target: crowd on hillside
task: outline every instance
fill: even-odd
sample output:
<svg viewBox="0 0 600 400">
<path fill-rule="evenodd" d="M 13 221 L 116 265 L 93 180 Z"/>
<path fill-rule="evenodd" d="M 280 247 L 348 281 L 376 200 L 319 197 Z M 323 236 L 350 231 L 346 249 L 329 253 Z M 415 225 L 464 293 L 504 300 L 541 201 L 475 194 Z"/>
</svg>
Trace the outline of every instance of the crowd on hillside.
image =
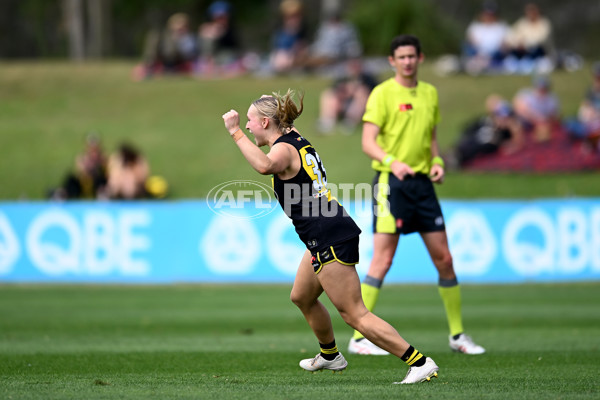
<svg viewBox="0 0 600 400">
<path fill-rule="evenodd" d="M 446 156 L 454 167 L 497 170 L 556 170 L 595 169 L 600 168 L 600 60 L 591 67 L 592 82 L 583 95 L 576 116 L 563 117 L 559 99 L 552 89 L 551 78 L 547 75 L 534 75 L 531 86 L 523 88 L 516 93 L 512 99 L 505 99 L 496 94 L 490 94 L 485 102 L 485 113 L 472 121 L 466 126 L 458 143 Z M 536 155 L 538 161 L 527 159 L 531 153 Z"/>
<path fill-rule="evenodd" d="M 450 54 L 440 57 L 436 63 L 436 69 L 439 74 L 444 75 L 461 72 L 476 76 L 484 74 L 514 74 L 529 75 L 533 73 L 544 74 L 550 73 L 557 68 L 562 68 L 566 70 L 575 70 L 581 68 L 583 61 L 577 54 L 567 50 L 557 48 L 554 41 L 553 24 L 536 3 L 528 2 L 524 4 L 521 16 L 510 25 L 503 17 L 498 4 L 493 0 L 484 0 L 481 10 L 466 28 L 462 45 L 461 54 L 457 55 Z"/>
<path fill-rule="evenodd" d="M 90 133 L 86 137 L 83 151 L 75 157 L 73 167 L 68 170 L 59 186 L 50 190 L 47 198 L 60 201 L 77 199 L 102 200 L 125 200 L 158 199 L 166 197 L 168 188 L 167 182 L 160 176 L 150 174 L 149 163 L 139 149 L 130 143 L 123 142 L 112 154 L 106 154 L 99 136 L 94 133 Z"/>
<path fill-rule="evenodd" d="M 471 74 L 478 74 L 486 72 L 500 72 L 529 74 L 535 72 L 547 73 L 553 69 L 556 57 L 554 45 L 552 38 L 552 25 L 549 19 L 543 15 L 538 5 L 531 3 L 525 4 L 522 16 L 510 26 L 500 18 L 499 9 L 496 3 L 488 0 L 484 4 L 482 10 L 475 20 L 470 23 L 467 29 L 463 51 L 463 56 L 465 71 Z"/>
<path fill-rule="evenodd" d="M 522 16 L 510 25 L 501 18 L 499 4 L 492 0 L 484 0 L 480 12 L 466 29 L 461 55 L 457 57 L 443 57 L 436 63 L 436 71 L 441 74 L 464 72 L 473 76 L 496 74 L 516 74 L 533 76 L 531 87 L 521 88 L 510 100 L 491 93 L 485 101 L 485 114 L 476 117 L 466 125 L 458 143 L 447 156 L 454 167 L 496 170 L 560 170 L 600 168 L 600 61 L 592 66 L 592 84 L 583 96 L 576 116 L 566 118 L 562 115 L 560 102 L 552 88 L 551 75 L 556 68 L 575 69 L 582 65 L 580 59 L 566 58 L 554 45 L 552 23 L 543 13 L 537 4 L 530 2 L 524 4 Z M 531 154 L 536 154 L 536 160 L 532 160 Z"/>
<path fill-rule="evenodd" d="M 552 39 L 552 24 L 534 3 L 525 3 L 523 16 L 510 26 L 500 19 L 497 4 L 489 0 L 485 0 L 480 14 L 466 29 L 461 65 L 465 72 L 475 75 L 486 73 L 513 73 L 530 74 L 533 78 L 531 86 L 520 89 L 510 100 L 491 93 L 485 101 L 485 113 L 468 122 L 458 142 L 445 156 L 449 165 L 457 168 L 504 169 L 535 169 L 530 159 L 534 153 L 544 169 L 573 169 L 600 168 L 600 61 L 594 64 L 592 70 L 592 84 L 583 97 L 576 117 L 562 119 L 559 99 L 552 89 L 551 74 L 558 61 Z M 311 41 L 306 22 L 304 6 L 301 0 L 281 0 L 278 11 L 280 24 L 272 34 L 270 51 L 266 57 L 244 52 L 234 20 L 234 10 L 228 1 L 217 0 L 208 7 L 206 21 L 196 28 L 191 26 L 189 16 L 178 12 L 168 19 L 164 30 L 147 34 L 142 61 L 133 72 L 134 80 L 143 80 L 163 75 L 176 74 L 212 78 L 232 77 L 249 72 L 265 76 L 314 72 L 332 77 L 331 83 L 320 95 L 317 131 L 322 134 L 337 132 L 352 134 L 359 131 L 367 99 L 375 86 L 382 67 L 368 68 L 363 57 L 361 42 L 356 29 L 338 10 L 327 10 Z M 49 191 L 48 197 L 56 200 L 79 199 L 135 199 L 162 198 L 167 195 L 168 185 L 162 177 L 150 175 L 149 163 L 135 146 L 125 143 L 107 157 L 98 136 L 90 134 L 86 141 L 85 148 L 59 186 Z"/>
<path fill-rule="evenodd" d="M 297 73 L 324 73 L 335 75 L 344 70 L 343 62 L 363 55 L 361 40 L 356 27 L 345 18 L 341 9 L 324 9 L 319 24 L 313 32 L 309 27 L 304 2 L 300 0 L 281 0 L 277 12 L 277 26 L 272 30 L 268 53 L 261 54 L 245 49 L 237 21 L 239 17 L 230 3 L 224 0 L 217 0 L 210 4 L 202 22 L 197 26 L 192 26 L 190 16 L 184 13 L 177 13 L 169 17 L 163 29 L 150 31 L 145 40 L 142 61 L 133 71 L 133 80 L 142 80 L 165 74 L 185 74 L 199 78 L 229 77 L 247 73 L 263 76 Z M 521 16 L 511 24 L 506 22 L 496 0 L 483 0 L 481 10 L 465 28 L 461 54 L 441 57 L 436 65 L 439 72 L 444 74 L 462 71 L 472 75 L 505 73 L 514 74 L 551 73 L 555 68 L 576 69 L 582 66 L 581 58 L 556 48 L 553 38 L 553 24 L 536 3 L 529 2 L 524 4 Z"/>
<path fill-rule="evenodd" d="M 233 7 L 225 0 L 216 0 L 206 10 L 206 20 L 197 27 L 190 26 L 190 17 L 182 12 L 170 16 L 163 31 L 149 33 L 144 47 L 143 60 L 134 70 L 134 80 L 142 80 L 166 74 L 184 74 L 195 77 L 216 78 L 231 77 L 250 72 L 262 76 L 315 73 L 332 76 L 332 83 L 320 94 L 319 113 L 316 128 L 320 134 L 338 133 L 355 134 L 359 129 L 367 98 L 376 85 L 381 66 L 366 65 L 357 29 L 345 18 L 339 9 L 326 10 L 316 31 L 311 35 L 308 29 L 303 0 L 282 0 L 278 7 L 279 24 L 272 34 L 269 53 L 265 56 L 245 52 L 241 43 Z M 586 149 L 597 150 L 600 133 L 599 74 L 600 67 L 594 67 L 594 84 L 586 94 L 577 117 L 561 121 L 560 103 L 552 90 L 550 74 L 562 61 L 554 45 L 552 23 L 534 2 L 525 3 L 521 17 L 509 25 L 502 19 L 498 3 L 492 0 L 483 0 L 481 10 L 465 29 L 463 49 L 457 68 L 471 75 L 503 73 L 508 74 L 526 74 L 534 77 L 531 87 L 522 89 L 511 99 L 504 99 L 493 93 L 487 98 L 485 114 L 477 117 L 466 126 L 459 142 L 448 156 L 452 164 L 461 167 L 484 155 L 515 154 L 532 143 L 548 143 L 560 132 L 571 140 L 582 142 Z"/>
<path fill-rule="evenodd" d="M 370 68 L 365 65 L 362 45 L 356 27 L 344 18 L 341 9 L 326 9 L 313 36 L 309 34 L 303 1 L 299 0 L 282 0 L 278 7 L 279 24 L 272 34 L 269 53 L 264 57 L 243 51 L 231 4 L 225 1 L 219 0 L 210 4 L 207 10 L 207 20 L 196 29 L 190 26 L 190 17 L 183 13 L 176 13 L 169 18 L 163 31 L 149 33 L 144 47 L 143 60 L 133 71 L 133 80 L 143 80 L 167 74 L 181 74 L 202 78 L 227 78 L 250 72 L 261 77 L 290 74 L 318 74 L 330 77 L 333 83 L 321 94 L 317 130 L 323 134 L 330 134 L 337 129 L 348 134 L 355 133 L 360 123 L 368 95 L 377 83 L 376 76 L 381 67 Z"/>
<path fill-rule="evenodd" d="M 344 18 L 340 9 L 330 9 L 325 11 L 322 19 L 313 37 L 309 35 L 304 6 L 301 0 L 282 0 L 279 6 L 278 27 L 272 32 L 269 53 L 265 56 L 246 51 L 243 47 L 233 7 L 228 1 L 219 0 L 210 4 L 206 12 L 206 20 L 197 27 L 191 26 L 190 17 L 184 13 L 176 13 L 170 17 L 162 31 L 151 31 L 146 38 L 143 53 L 143 61 L 135 69 L 133 73 L 134 80 L 140 80 L 163 74 L 181 73 L 199 77 L 230 77 L 249 72 L 264 75 L 330 71 L 344 67 L 339 64 L 348 59 L 362 56 L 362 47 L 355 27 Z"/>
</svg>

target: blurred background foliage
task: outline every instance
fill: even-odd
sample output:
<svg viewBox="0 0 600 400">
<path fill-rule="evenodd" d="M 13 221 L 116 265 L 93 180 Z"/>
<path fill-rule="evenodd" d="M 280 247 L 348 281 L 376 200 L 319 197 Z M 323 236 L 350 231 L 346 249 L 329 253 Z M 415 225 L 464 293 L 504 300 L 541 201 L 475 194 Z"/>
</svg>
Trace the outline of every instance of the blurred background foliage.
<svg viewBox="0 0 600 400">
<path fill-rule="evenodd" d="M 69 8 L 80 7 L 85 21 L 88 58 L 139 58 L 145 34 L 151 29 L 162 27 L 169 16 L 176 12 L 188 12 L 193 27 L 206 20 L 206 10 L 212 0 L 2 0 L 2 11 L 0 15 L 0 59 L 17 58 L 60 57 L 69 56 L 68 24 Z M 387 52 L 388 39 L 400 33 L 414 33 L 421 37 L 428 56 L 458 52 L 467 25 L 481 7 L 483 0 L 371 0 L 304 0 L 310 33 L 314 33 L 324 9 L 335 4 L 344 11 L 346 17 L 358 27 L 367 55 L 380 55 Z M 556 46 L 560 49 L 567 49 L 589 58 L 598 56 L 596 38 L 600 36 L 600 0 L 581 0 L 570 2 L 559 0 L 538 0 L 538 4 L 554 25 Z M 268 49 L 270 35 L 277 23 L 279 0 L 229 0 L 234 8 L 235 23 L 239 26 L 246 49 L 264 53 Z M 520 17 L 525 2 L 520 0 L 498 0 L 501 18 L 510 23 Z"/>
<path fill-rule="evenodd" d="M 464 29 L 459 22 L 448 17 L 437 9 L 434 2 L 428 1 L 394 0 L 365 1 L 355 1 L 348 19 L 354 22 L 360 33 L 362 42 L 368 54 L 379 54 L 388 55 L 390 38 L 402 33 L 412 33 L 420 38 L 424 49 L 428 55 L 437 55 L 445 53 L 458 53 Z"/>
</svg>

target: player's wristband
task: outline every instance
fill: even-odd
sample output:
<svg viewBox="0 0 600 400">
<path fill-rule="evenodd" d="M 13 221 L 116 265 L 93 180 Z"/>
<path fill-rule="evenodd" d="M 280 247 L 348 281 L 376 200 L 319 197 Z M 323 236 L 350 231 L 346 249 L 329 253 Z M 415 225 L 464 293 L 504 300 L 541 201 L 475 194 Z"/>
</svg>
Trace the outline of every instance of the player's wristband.
<svg viewBox="0 0 600 400">
<path fill-rule="evenodd" d="M 232 139 L 236 142 L 241 139 L 241 138 L 245 136 L 243 132 L 239 127 L 238 130 L 232 134 L 231 135 Z"/>
<path fill-rule="evenodd" d="M 381 163 L 385 166 L 389 166 L 397 159 L 392 155 L 388 154 L 387 153 L 381 161 Z"/>
<path fill-rule="evenodd" d="M 437 156 L 432 159 L 432 164 L 435 164 L 441 166 L 443 168 L 445 168 L 445 164 L 443 159 L 439 156 Z"/>
</svg>

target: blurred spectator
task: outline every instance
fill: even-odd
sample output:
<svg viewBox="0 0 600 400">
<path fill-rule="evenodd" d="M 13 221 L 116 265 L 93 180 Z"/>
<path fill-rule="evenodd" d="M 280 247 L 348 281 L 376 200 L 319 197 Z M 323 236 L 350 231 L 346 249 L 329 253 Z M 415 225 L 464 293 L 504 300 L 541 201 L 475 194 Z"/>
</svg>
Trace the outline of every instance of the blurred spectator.
<svg viewBox="0 0 600 400">
<path fill-rule="evenodd" d="M 318 124 L 318 129 L 320 133 L 327 134 L 332 132 L 338 121 L 342 121 L 343 131 L 347 133 L 353 133 L 355 129 L 361 122 L 364 113 L 367 100 L 372 90 L 378 83 L 375 77 L 364 69 L 363 63 L 359 56 L 346 61 L 346 68 L 344 74 L 333 82 L 332 86 L 323 91 L 320 96 L 320 106 Z"/>
<path fill-rule="evenodd" d="M 567 122 L 566 127 L 570 135 L 578 139 L 583 139 L 590 142 L 595 148 L 600 150 L 598 146 L 600 141 L 600 60 L 592 65 L 593 82 L 590 88 L 587 90 L 578 110 L 577 118 Z"/>
<path fill-rule="evenodd" d="M 530 74 L 535 70 L 539 72 L 549 73 L 553 68 L 553 63 L 551 59 L 553 51 L 551 39 L 552 31 L 552 27 L 550 21 L 541 15 L 539 7 L 533 3 L 527 3 L 524 8 L 524 16 L 517 20 L 511 27 L 507 40 L 510 54 L 505 60 L 504 65 L 507 72 L 517 72 L 525 74 Z"/>
<path fill-rule="evenodd" d="M 81 199 L 88 199 L 101 198 L 105 197 L 105 191 L 107 182 L 106 159 L 99 137 L 93 133 L 87 134 L 84 151 L 80 155 L 76 156 L 74 170 L 67 174 L 61 186 L 51 191 L 49 197 L 56 200 Z"/>
<path fill-rule="evenodd" d="M 314 41 L 310 46 L 307 56 L 303 61 L 303 65 L 309 69 L 331 66 L 350 58 L 355 58 L 361 56 L 362 52 L 362 46 L 359 40 L 357 32 L 353 24 L 342 19 L 341 11 L 337 10 L 331 10 L 326 13 L 325 19 L 321 23 L 317 31 L 316 37 Z"/>
<path fill-rule="evenodd" d="M 477 118 L 468 124 L 463 132 L 459 141 L 452 155 L 445 157 L 456 166 L 463 166 L 476 157 L 483 154 L 492 154 L 497 152 L 501 149 L 507 153 L 512 153 L 520 149 L 523 145 L 522 125 L 512 109 L 509 102 L 498 95 L 492 94 L 486 98 L 485 104 L 486 110 L 486 114 Z"/>
<path fill-rule="evenodd" d="M 136 148 L 129 144 L 123 143 L 116 152 L 109 157 L 108 166 L 108 196 L 112 199 L 125 199 L 130 200 L 135 199 L 139 199 L 147 197 L 147 192 L 145 187 L 146 181 L 149 176 L 149 167 L 147 162 L 140 152 Z"/>
<path fill-rule="evenodd" d="M 559 122 L 559 102 L 557 96 L 551 92 L 551 83 L 548 77 L 543 75 L 533 77 L 533 87 L 521 89 L 515 96 L 513 100 L 513 106 L 517 115 L 522 121 L 526 130 L 530 130 L 534 133 L 533 137 L 535 141 L 541 142 L 550 140 L 553 126 Z"/>
<path fill-rule="evenodd" d="M 464 62 L 466 71 L 470 74 L 477 75 L 486 72 L 495 72 L 502 68 L 502 64 L 505 54 L 505 41 L 509 31 L 509 27 L 505 22 L 498 19 L 498 8 L 496 3 L 492 1 L 485 1 L 482 10 L 475 21 L 471 22 L 467 28 L 466 35 L 466 41 L 463 53 L 465 58 Z"/>
<path fill-rule="evenodd" d="M 271 70 L 277 73 L 281 73 L 288 72 L 298 65 L 300 60 L 305 54 L 307 47 L 307 30 L 304 18 L 303 7 L 300 0 L 283 0 L 280 5 L 281 25 L 274 33 L 272 47 L 269 59 Z"/>
<path fill-rule="evenodd" d="M 105 187 L 107 183 L 107 161 L 99 138 L 94 132 L 87 135 L 84 152 L 76 157 L 75 164 L 75 174 L 81 183 L 83 197 L 90 198 L 100 197 L 104 196 Z"/>
<path fill-rule="evenodd" d="M 240 52 L 241 48 L 235 28 L 233 24 L 232 13 L 232 8 L 229 2 L 220 0 L 214 2 L 209 6 L 207 11 L 209 20 L 200 26 L 198 34 L 200 45 L 200 56 L 197 71 L 199 75 L 217 76 L 231 76 L 239 74 L 243 71 Z"/>
<path fill-rule="evenodd" d="M 177 73 L 190 74 L 193 70 L 193 66 L 198 54 L 198 49 L 195 36 L 190 32 L 189 17 L 183 13 L 175 13 L 168 20 L 165 30 L 162 32 L 151 31 L 147 36 L 144 48 L 143 63 L 135 67 L 133 74 L 133 80 L 142 80 L 152 76 L 166 73 L 168 74 Z"/>
</svg>

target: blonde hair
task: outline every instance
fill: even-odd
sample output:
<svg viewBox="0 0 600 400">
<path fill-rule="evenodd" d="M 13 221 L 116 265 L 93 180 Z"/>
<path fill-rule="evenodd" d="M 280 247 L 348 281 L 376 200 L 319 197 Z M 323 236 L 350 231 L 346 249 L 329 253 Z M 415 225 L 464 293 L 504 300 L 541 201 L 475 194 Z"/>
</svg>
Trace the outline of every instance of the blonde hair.
<svg viewBox="0 0 600 400">
<path fill-rule="evenodd" d="M 299 106 L 294 102 L 293 98 L 295 94 L 294 90 L 288 89 L 287 93 L 283 95 L 273 92 L 271 96 L 266 95 L 254 101 L 252 104 L 258 111 L 262 115 L 267 117 L 272 120 L 276 124 L 279 131 L 285 134 L 289 132 L 294 127 L 293 123 L 301 114 L 303 110 L 303 102 L 304 94 L 302 93 L 298 94 L 299 102 Z"/>
</svg>

